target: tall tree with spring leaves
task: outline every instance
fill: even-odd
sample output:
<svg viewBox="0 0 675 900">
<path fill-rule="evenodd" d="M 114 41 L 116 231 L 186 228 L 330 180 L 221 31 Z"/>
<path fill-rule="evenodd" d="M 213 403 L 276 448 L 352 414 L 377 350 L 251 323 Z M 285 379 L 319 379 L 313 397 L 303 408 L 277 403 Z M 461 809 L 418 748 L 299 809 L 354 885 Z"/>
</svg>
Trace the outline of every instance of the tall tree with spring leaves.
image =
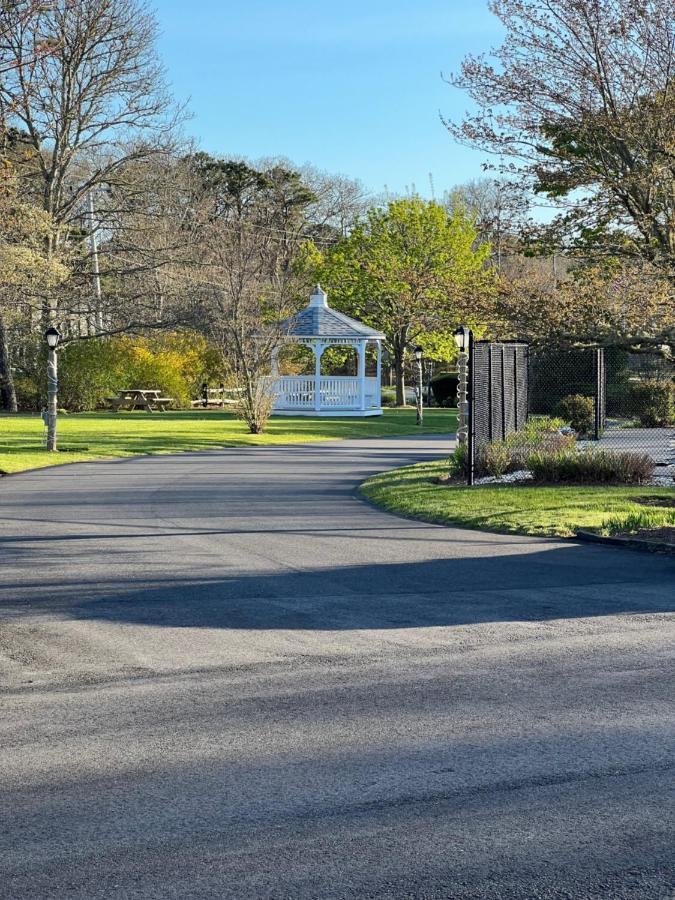
<svg viewBox="0 0 675 900">
<path fill-rule="evenodd" d="M 317 250 L 307 255 L 307 269 L 328 289 L 332 304 L 384 332 L 394 361 L 397 406 L 405 404 L 405 366 L 408 349 L 423 332 L 449 329 L 471 314 L 472 298 L 490 290 L 490 276 L 486 268 L 491 252 L 489 243 L 479 243 L 473 219 L 461 205 L 456 203 L 450 212 L 439 204 L 414 197 L 393 201 L 385 208 L 371 208 L 364 223 L 355 228 L 348 237 L 322 253 Z"/>
</svg>

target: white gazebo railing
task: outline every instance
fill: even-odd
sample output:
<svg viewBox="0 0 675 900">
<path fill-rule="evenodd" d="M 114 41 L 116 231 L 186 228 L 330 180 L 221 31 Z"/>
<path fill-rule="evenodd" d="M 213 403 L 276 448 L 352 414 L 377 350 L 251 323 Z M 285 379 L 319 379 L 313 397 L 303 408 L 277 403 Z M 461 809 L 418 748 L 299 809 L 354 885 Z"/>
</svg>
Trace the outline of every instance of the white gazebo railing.
<svg viewBox="0 0 675 900">
<path fill-rule="evenodd" d="M 362 399 L 361 394 L 362 380 L 357 377 L 339 376 L 321 376 L 319 384 L 318 410 L 362 411 Z M 275 410 L 317 410 L 317 399 L 315 387 L 316 378 L 312 376 L 282 376 L 274 380 Z M 380 409 L 380 395 L 377 377 L 367 377 L 363 380 L 364 394 L 364 410 Z"/>
</svg>

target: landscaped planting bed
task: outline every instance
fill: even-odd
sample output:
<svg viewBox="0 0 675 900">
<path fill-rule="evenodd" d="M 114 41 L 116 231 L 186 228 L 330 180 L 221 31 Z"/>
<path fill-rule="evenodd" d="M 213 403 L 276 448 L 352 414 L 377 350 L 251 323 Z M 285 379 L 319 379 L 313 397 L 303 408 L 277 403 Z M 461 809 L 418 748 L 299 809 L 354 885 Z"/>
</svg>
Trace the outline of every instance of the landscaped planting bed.
<svg viewBox="0 0 675 900">
<path fill-rule="evenodd" d="M 429 522 L 497 532 L 544 536 L 570 537 L 582 529 L 619 532 L 623 526 L 630 528 L 637 514 L 648 512 L 655 528 L 675 527 L 675 489 L 650 485 L 540 485 L 532 486 L 517 484 L 467 486 L 450 481 L 439 485 L 439 478 L 448 472 L 448 459 L 381 473 L 367 480 L 361 487 L 361 494 L 371 502 L 391 512 Z"/>
</svg>

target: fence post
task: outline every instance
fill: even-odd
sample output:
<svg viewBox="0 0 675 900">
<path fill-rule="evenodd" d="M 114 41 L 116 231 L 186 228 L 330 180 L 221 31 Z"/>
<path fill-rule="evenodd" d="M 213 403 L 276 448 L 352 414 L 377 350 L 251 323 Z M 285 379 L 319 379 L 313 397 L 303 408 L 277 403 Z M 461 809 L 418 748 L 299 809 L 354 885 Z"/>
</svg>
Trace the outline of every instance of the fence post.
<svg viewBox="0 0 675 900">
<path fill-rule="evenodd" d="M 514 408 L 514 426 L 516 433 L 519 429 L 519 405 L 518 382 L 518 350 L 517 345 L 511 348 L 512 352 L 513 374 Z"/>
<path fill-rule="evenodd" d="M 604 427 L 604 408 L 605 402 L 604 369 L 604 350 L 601 348 L 597 348 L 594 354 L 595 382 L 595 421 L 594 438 L 596 441 L 600 440 Z"/>
<path fill-rule="evenodd" d="M 505 369 L 505 348 L 503 344 L 501 346 L 501 388 L 502 402 L 501 406 L 502 412 L 502 417 L 501 440 L 505 440 L 507 431 L 506 408 L 506 392 Z"/>
<path fill-rule="evenodd" d="M 491 345 L 488 345 L 487 361 L 488 365 L 488 433 L 489 441 L 492 442 L 494 437 L 493 432 L 493 383 L 492 360 L 492 350 Z"/>
<path fill-rule="evenodd" d="M 467 475 L 467 483 L 470 487 L 474 484 L 475 472 L 475 430 L 474 407 L 475 388 L 474 379 L 474 339 L 473 332 L 470 332 L 469 339 L 468 369 L 467 378 L 468 383 L 467 402 L 467 414 L 468 420 L 467 439 L 467 454 L 468 458 Z"/>
</svg>

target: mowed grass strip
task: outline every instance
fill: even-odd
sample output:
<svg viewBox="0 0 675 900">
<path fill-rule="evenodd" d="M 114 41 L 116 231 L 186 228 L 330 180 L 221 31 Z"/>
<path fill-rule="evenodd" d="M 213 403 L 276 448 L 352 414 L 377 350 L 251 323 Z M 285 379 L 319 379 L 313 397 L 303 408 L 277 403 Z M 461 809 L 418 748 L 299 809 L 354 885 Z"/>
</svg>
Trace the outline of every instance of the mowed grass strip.
<svg viewBox="0 0 675 900">
<path fill-rule="evenodd" d="M 265 435 L 250 435 L 244 423 L 231 413 L 223 411 L 175 411 L 149 414 L 145 412 L 91 413 L 60 415 L 58 421 L 58 453 L 49 453 L 43 448 L 44 426 L 39 415 L 0 415 L 0 472 L 9 473 L 63 463 L 146 454 L 156 454 L 237 446 L 257 446 L 428 433 L 455 433 L 457 420 L 455 411 L 443 409 L 426 410 L 423 429 L 416 426 L 415 409 L 386 409 L 382 416 L 363 418 L 272 417 Z"/>
<path fill-rule="evenodd" d="M 569 537 L 584 529 L 600 531 L 605 523 L 611 520 L 615 524 L 625 517 L 627 521 L 645 509 L 645 500 L 656 521 L 675 524 L 674 489 L 646 486 L 631 487 L 617 486 L 473 486 L 443 486 L 432 483 L 434 479 L 448 470 L 447 460 L 397 469 L 371 477 L 360 488 L 362 495 L 377 506 L 395 513 L 428 522 L 496 532 L 528 535 Z"/>
</svg>

